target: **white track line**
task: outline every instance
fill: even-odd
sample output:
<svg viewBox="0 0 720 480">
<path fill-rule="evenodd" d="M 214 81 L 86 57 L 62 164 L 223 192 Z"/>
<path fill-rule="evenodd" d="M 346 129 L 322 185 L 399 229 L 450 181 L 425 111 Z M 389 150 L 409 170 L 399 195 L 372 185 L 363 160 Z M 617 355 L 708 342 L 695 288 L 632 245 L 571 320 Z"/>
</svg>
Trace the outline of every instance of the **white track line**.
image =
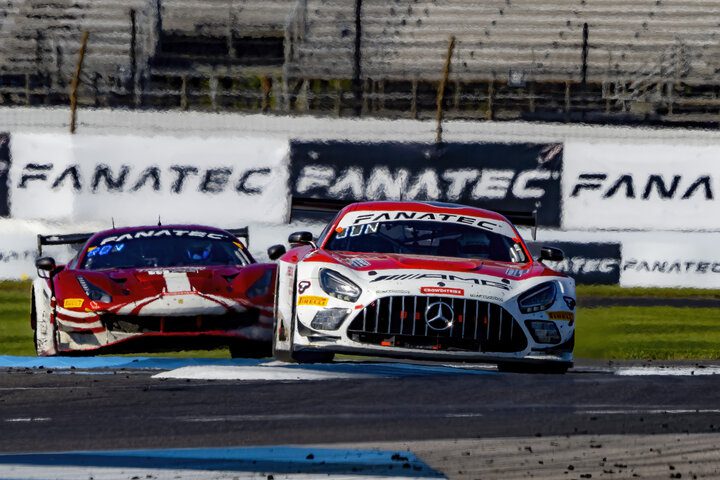
<svg viewBox="0 0 720 480">
<path fill-rule="evenodd" d="M 616 375 L 623 376 L 688 376 L 711 375 L 720 375 L 720 367 L 714 366 L 708 367 L 624 367 L 618 368 L 615 372 Z"/>
<path fill-rule="evenodd" d="M 186 379 L 209 380 L 242 380 L 249 381 L 254 380 L 281 381 L 324 380 L 358 378 L 377 378 L 379 375 L 374 375 L 327 371 L 298 368 L 268 367 L 262 366 L 188 366 L 154 375 L 153 378 L 164 379 Z"/>
</svg>

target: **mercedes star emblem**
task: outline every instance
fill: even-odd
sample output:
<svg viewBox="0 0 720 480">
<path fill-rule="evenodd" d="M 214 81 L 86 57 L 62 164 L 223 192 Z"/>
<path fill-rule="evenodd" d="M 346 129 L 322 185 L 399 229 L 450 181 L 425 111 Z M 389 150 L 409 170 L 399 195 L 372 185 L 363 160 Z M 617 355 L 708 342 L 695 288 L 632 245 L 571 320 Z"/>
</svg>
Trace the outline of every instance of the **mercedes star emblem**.
<svg viewBox="0 0 720 480">
<path fill-rule="evenodd" d="M 429 328 L 439 331 L 446 330 L 452 326 L 454 317 L 454 312 L 451 305 L 442 301 L 437 301 L 428 304 L 425 313 L 426 324 L 427 324 Z"/>
</svg>

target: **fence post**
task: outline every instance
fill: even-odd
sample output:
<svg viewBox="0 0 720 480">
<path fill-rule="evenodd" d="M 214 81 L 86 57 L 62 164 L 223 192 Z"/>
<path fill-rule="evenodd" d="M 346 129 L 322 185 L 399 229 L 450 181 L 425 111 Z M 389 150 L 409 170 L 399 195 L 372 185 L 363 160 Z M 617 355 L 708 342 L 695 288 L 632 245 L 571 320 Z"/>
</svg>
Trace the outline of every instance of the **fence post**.
<svg viewBox="0 0 720 480">
<path fill-rule="evenodd" d="M 77 92 L 79 85 L 81 73 L 89 35 L 88 31 L 84 31 L 82 35 L 80 49 L 78 59 L 71 86 L 70 101 L 71 116 L 70 123 L 70 133 L 72 134 L 76 133 L 77 102 Z"/>
<path fill-rule="evenodd" d="M 436 119 L 437 123 L 436 132 L 436 143 L 442 143 L 442 137 L 443 131 L 442 127 L 443 113 L 443 103 L 445 87 L 449 77 L 452 56 L 455 45 L 455 36 L 450 36 L 447 54 L 443 70 L 443 75 L 437 92 L 436 113 Z"/>
<path fill-rule="evenodd" d="M 354 105 L 355 115 L 360 116 L 363 108 L 362 99 L 363 90 L 361 77 L 362 77 L 361 63 L 362 57 L 361 53 L 362 43 L 362 0 L 355 0 L 355 27 L 354 50 L 353 81 Z"/>
</svg>

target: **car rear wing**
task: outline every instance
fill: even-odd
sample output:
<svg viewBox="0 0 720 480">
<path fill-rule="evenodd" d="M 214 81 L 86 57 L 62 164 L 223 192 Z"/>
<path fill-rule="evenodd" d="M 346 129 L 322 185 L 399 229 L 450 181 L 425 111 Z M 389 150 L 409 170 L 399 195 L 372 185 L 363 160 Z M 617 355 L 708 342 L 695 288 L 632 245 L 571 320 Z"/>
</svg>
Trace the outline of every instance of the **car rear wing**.
<svg viewBox="0 0 720 480">
<path fill-rule="evenodd" d="M 84 244 L 86 242 L 95 234 L 93 233 L 78 233 L 74 234 L 65 234 L 39 235 L 37 236 L 38 256 L 42 256 L 43 246 L 62 245 Z"/>
<path fill-rule="evenodd" d="M 239 238 L 244 240 L 245 242 L 246 247 L 249 247 L 249 229 L 246 225 L 246 227 L 244 227 L 233 229 L 226 229 L 227 232 Z"/>
<path fill-rule="evenodd" d="M 81 245 L 88 241 L 95 233 L 54 234 L 50 235 L 37 235 L 38 256 L 42 256 L 44 246 L 63 245 Z M 246 247 L 249 247 L 249 230 L 247 226 L 245 227 L 230 229 L 226 229 L 225 231 L 236 237 L 244 240 Z"/>
<path fill-rule="evenodd" d="M 321 218 L 328 219 L 333 216 L 343 208 L 358 201 L 352 200 L 320 199 L 312 198 L 292 197 L 291 202 L 291 220 L 301 218 Z M 513 211 L 489 209 L 504 216 L 513 224 L 519 226 L 533 227 L 533 239 L 536 235 L 537 221 L 537 208 L 532 211 Z"/>
</svg>

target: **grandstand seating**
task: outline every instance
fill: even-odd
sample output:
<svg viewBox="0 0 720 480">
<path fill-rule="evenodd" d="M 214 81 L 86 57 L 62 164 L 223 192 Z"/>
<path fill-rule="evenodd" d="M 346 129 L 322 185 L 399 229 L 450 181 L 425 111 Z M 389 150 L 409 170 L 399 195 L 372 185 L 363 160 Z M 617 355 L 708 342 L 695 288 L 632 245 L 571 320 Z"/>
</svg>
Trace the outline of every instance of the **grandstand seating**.
<svg viewBox="0 0 720 480">
<path fill-rule="evenodd" d="M 455 0 L 362 0 L 362 67 L 364 110 L 393 115 L 423 116 L 421 110 L 431 110 L 451 34 L 456 37 L 446 104 L 458 117 L 505 118 L 538 111 L 599 111 L 609 114 L 649 111 L 667 117 L 691 113 L 714 119 L 720 108 L 720 0 Z M 340 114 L 354 101 L 350 83 L 354 73 L 355 2 L 347 0 L 61 0 L 0 0 L 0 103 L 63 103 L 74 68 L 82 30 L 91 32 L 80 93 L 85 103 L 158 107 L 221 108 L 327 109 Z M 585 22 L 589 29 L 586 83 L 582 83 L 582 33 Z"/>
</svg>

